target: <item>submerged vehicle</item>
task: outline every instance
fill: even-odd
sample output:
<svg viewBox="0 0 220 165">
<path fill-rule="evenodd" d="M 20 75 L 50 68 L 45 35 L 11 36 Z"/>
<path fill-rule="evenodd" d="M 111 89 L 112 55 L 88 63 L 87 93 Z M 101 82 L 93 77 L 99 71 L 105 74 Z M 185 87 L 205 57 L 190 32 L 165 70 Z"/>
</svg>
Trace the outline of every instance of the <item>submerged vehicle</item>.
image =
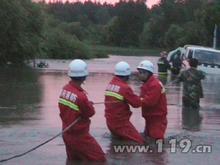
<svg viewBox="0 0 220 165">
<path fill-rule="evenodd" d="M 220 74 L 220 50 L 213 49 L 213 48 L 196 45 L 185 45 L 184 47 L 180 47 L 172 51 L 168 54 L 168 59 L 170 62 L 172 58 L 176 56 L 176 54 L 178 54 L 182 61 L 182 67 L 187 68 L 189 67 L 188 63 L 188 59 L 193 58 L 194 58 L 198 59 L 200 66 L 199 64 L 198 68 L 208 74 Z"/>
<path fill-rule="evenodd" d="M 212 49 L 214 48 L 202 47 L 190 46 L 186 48 L 186 51 L 184 56 L 186 60 L 191 58 L 195 58 L 198 59 L 200 65 L 198 66 L 198 70 L 199 69 L 209 74 L 220 74 L 220 50 Z"/>
</svg>

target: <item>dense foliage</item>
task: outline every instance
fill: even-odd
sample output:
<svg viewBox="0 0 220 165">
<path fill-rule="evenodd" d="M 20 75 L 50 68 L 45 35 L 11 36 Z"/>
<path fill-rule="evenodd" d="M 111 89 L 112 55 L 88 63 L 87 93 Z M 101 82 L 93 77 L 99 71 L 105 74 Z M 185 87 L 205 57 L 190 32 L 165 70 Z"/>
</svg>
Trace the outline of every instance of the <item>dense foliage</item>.
<svg viewBox="0 0 220 165">
<path fill-rule="evenodd" d="M 21 63 L 27 59 L 37 58 L 41 57 L 45 58 L 84 58 L 101 57 L 105 54 L 99 49 L 94 50 L 94 46 L 98 48 L 98 45 L 109 46 L 113 46 L 133 49 L 142 48 L 146 49 L 153 48 L 163 48 L 170 49 L 187 44 L 196 44 L 208 46 L 212 46 L 213 36 L 213 31 L 216 24 L 220 27 L 220 0 L 163 0 L 158 4 L 152 7 L 151 9 L 147 8 L 145 0 L 129 1 L 122 0 L 114 5 L 105 3 L 101 4 L 96 2 L 86 1 L 85 3 L 79 2 L 72 3 L 68 2 L 63 3 L 57 0 L 46 3 L 43 1 L 37 3 L 30 0 L 2 0 L 0 4 L 0 59 L 0 63 L 6 63 L 9 61 L 13 63 Z"/>
<path fill-rule="evenodd" d="M 34 4 L 28 0 L 2 0 L 0 4 L 0 21 L 1 19 L 0 26 L 0 63 L 5 63 L 8 61 L 18 64 L 18 63 L 22 63 L 24 59 L 33 58 L 39 51 L 40 37 L 42 30 L 43 19 L 41 9 L 40 11 L 39 5 Z"/>
</svg>

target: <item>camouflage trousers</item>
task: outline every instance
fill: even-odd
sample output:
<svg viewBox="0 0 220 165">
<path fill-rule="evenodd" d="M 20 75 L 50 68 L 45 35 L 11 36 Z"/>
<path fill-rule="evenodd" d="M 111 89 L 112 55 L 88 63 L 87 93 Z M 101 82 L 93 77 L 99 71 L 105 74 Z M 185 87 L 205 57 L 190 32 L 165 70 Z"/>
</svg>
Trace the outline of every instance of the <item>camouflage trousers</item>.
<svg viewBox="0 0 220 165">
<path fill-rule="evenodd" d="M 200 105 L 200 98 L 198 97 L 192 98 L 185 96 L 184 97 L 183 95 L 182 100 L 183 107 L 187 107 L 193 109 L 198 109 L 199 111 Z"/>
</svg>

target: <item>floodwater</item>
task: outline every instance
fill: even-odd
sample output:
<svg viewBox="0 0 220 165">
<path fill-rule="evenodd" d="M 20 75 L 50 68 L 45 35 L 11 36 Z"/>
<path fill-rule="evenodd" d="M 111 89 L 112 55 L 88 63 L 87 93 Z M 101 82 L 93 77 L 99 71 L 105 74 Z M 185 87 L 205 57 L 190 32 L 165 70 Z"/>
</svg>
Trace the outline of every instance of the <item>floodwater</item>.
<svg viewBox="0 0 220 165">
<path fill-rule="evenodd" d="M 166 133 L 166 138 L 169 143 L 162 146 L 162 152 L 157 152 L 157 146 L 153 146 L 154 152 L 118 153 L 114 152 L 113 146 L 124 143 L 114 138 L 112 138 L 105 123 L 104 112 L 104 105 L 100 104 L 94 105 L 97 113 L 92 117 L 91 128 L 91 133 L 100 144 L 107 156 L 107 164 L 137 164 L 160 165 L 169 165 L 202 164 L 219 165 L 220 159 L 220 87 L 219 89 L 220 76 L 216 75 L 207 75 L 207 79 L 203 81 L 204 93 L 205 98 L 201 99 L 201 107 L 200 114 L 196 113 L 182 113 L 181 98 L 181 85 L 170 86 L 165 84 L 168 102 L 168 127 Z M 22 153 L 54 136 L 61 131 L 61 121 L 59 117 L 59 111 L 57 106 L 57 102 L 59 94 L 63 85 L 70 81 L 66 75 L 66 71 L 69 61 L 59 60 L 48 60 L 49 68 L 45 70 L 32 70 L 28 68 L 9 68 L 0 70 L 0 107 L 0 160 Z M 111 79 L 115 63 L 122 60 L 129 62 L 133 71 L 141 60 L 146 59 L 151 59 L 155 64 L 158 58 L 152 57 L 138 57 L 110 56 L 110 59 L 100 59 L 88 60 L 89 68 L 91 72 L 83 87 L 88 93 L 89 99 L 96 103 L 104 101 L 104 91 L 106 86 Z M 47 165 L 51 164 L 56 165 L 63 165 L 66 161 L 65 147 L 60 136 L 51 142 L 24 156 L 1 164 L 14 165 L 20 164 L 25 165 Z M 143 132 L 144 124 L 140 109 L 132 109 L 133 113 L 131 121 L 140 132 Z M 139 92 L 140 83 L 133 79 L 130 83 L 135 92 Z M 194 152 L 197 145 L 200 152 L 204 149 L 204 153 Z M 167 83 L 172 79 L 168 76 Z"/>
</svg>

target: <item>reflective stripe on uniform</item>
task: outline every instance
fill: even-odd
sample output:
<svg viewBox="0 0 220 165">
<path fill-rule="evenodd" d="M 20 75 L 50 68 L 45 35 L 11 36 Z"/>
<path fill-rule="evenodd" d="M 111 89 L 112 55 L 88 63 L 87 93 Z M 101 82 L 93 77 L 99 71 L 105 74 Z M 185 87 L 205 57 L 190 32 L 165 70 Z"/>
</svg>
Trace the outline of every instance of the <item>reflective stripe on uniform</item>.
<svg viewBox="0 0 220 165">
<path fill-rule="evenodd" d="M 124 99 L 125 98 L 121 95 L 117 93 L 109 91 L 106 91 L 105 96 L 109 96 L 117 98 L 119 100 L 123 101 Z"/>
<path fill-rule="evenodd" d="M 165 72 L 158 72 L 158 74 L 163 75 L 167 75 L 169 73 Z"/>
<path fill-rule="evenodd" d="M 165 64 L 165 63 L 161 61 L 156 64 Z"/>
<path fill-rule="evenodd" d="M 74 110 L 77 111 L 79 111 L 79 106 L 69 101 L 62 98 L 60 98 L 59 101 L 59 103 L 69 107 Z"/>
</svg>

